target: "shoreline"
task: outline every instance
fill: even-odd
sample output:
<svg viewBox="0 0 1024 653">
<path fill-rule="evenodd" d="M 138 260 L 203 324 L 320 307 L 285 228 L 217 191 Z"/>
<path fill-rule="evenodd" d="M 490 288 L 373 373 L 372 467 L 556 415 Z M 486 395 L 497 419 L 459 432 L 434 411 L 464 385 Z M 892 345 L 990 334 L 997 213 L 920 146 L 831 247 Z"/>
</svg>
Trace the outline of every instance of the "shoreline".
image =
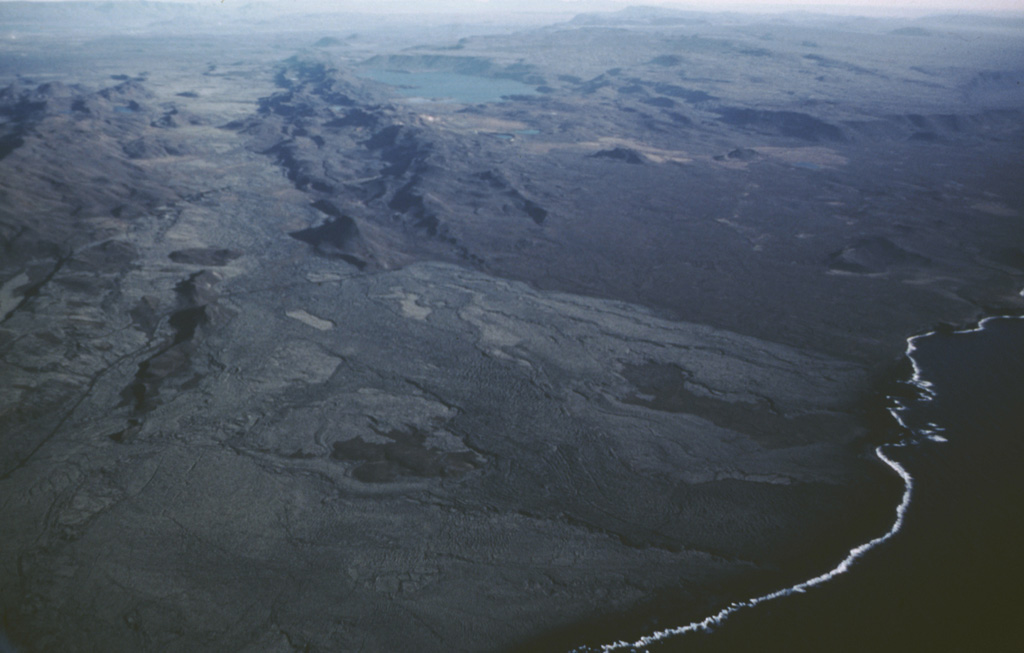
<svg viewBox="0 0 1024 653">
<path fill-rule="evenodd" d="M 567 653 L 608 653 L 625 650 L 633 651 L 691 633 L 701 632 L 710 633 L 714 628 L 724 625 L 731 616 L 743 610 L 779 599 L 801 594 L 851 571 L 857 561 L 874 549 L 888 542 L 900 532 L 914 496 L 915 478 L 903 465 L 887 455 L 887 451 L 903 449 L 926 442 L 943 443 L 948 441 L 942 434 L 944 428 L 930 423 L 927 428 L 915 429 L 907 424 L 902 414 L 910 409 L 905 398 L 886 395 L 885 399 L 890 403 L 887 412 L 898 426 L 902 435 L 896 442 L 886 442 L 875 447 L 874 456 L 901 478 L 903 485 L 901 500 L 895 508 L 895 520 L 885 533 L 851 549 L 836 566 L 827 572 L 787 587 L 749 599 L 734 602 L 701 620 L 692 621 L 684 625 L 657 631 L 632 641 L 621 640 L 598 646 L 583 645 L 572 649 Z M 982 332 L 990 322 L 1002 320 L 1024 320 L 1024 315 L 993 315 L 979 319 L 974 326 L 946 331 L 938 329 L 907 337 L 905 351 L 901 360 L 909 363 L 911 367 L 910 379 L 894 381 L 894 384 L 913 387 L 918 395 L 910 400 L 930 402 L 935 396 L 932 383 L 923 377 L 921 366 L 914 356 L 917 341 L 939 334 L 957 335 Z"/>
</svg>

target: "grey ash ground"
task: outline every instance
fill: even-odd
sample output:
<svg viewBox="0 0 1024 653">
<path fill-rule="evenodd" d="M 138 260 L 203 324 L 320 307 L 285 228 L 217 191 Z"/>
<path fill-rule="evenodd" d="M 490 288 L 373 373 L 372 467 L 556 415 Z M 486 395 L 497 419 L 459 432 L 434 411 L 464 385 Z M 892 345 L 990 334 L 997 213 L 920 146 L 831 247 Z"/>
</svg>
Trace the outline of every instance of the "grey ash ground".
<svg viewBox="0 0 1024 653">
<path fill-rule="evenodd" d="M 294 18 L 280 24 L 239 17 L 239 33 L 200 29 L 190 13 L 127 14 L 135 35 L 102 35 L 75 24 L 41 26 L 43 7 L 3 6 L 19 38 L 2 42 L 0 121 L 0 600 L 4 630 L 20 650 L 483 651 L 538 647 L 550 634 L 669 595 L 679 621 L 828 568 L 850 547 L 885 530 L 900 485 L 869 457 L 879 430 L 868 401 L 913 332 L 994 312 L 1020 312 L 1024 269 L 1020 24 L 1012 21 L 900 21 L 719 16 L 638 10 L 516 30 L 436 28 Z M 521 81 L 531 93 L 486 103 L 414 102 L 360 75 L 368 66 Z"/>
</svg>

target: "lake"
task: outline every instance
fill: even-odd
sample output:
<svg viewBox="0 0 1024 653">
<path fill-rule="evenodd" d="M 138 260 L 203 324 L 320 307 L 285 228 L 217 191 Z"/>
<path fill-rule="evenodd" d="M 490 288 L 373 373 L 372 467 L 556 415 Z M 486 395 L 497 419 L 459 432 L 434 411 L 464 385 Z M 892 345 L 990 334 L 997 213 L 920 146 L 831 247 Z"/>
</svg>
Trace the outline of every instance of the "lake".
<svg viewBox="0 0 1024 653">
<path fill-rule="evenodd" d="M 411 99 L 433 101 L 451 101 L 459 103 L 474 104 L 500 101 L 504 97 L 515 95 L 536 95 L 534 87 L 509 79 L 494 78 L 440 71 L 421 71 L 413 72 L 373 69 L 364 69 L 359 72 L 359 76 L 396 87 L 398 93 Z"/>
</svg>

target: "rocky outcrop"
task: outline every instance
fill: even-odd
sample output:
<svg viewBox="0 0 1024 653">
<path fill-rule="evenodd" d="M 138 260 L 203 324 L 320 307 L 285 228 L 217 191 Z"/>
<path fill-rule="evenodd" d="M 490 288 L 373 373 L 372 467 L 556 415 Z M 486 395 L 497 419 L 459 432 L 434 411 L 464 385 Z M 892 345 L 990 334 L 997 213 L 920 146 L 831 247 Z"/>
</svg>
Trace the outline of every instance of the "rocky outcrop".
<svg viewBox="0 0 1024 653">
<path fill-rule="evenodd" d="M 828 268 L 833 271 L 860 274 L 883 273 L 894 269 L 928 265 L 930 261 L 927 257 L 908 251 L 884 237 L 878 236 L 859 239 L 850 245 L 829 255 L 827 260 Z"/>
<path fill-rule="evenodd" d="M 171 388 L 176 392 L 193 386 L 201 380 L 202 374 L 193 368 L 193 359 L 196 349 L 196 341 L 200 336 L 202 330 L 224 322 L 231 312 L 218 305 L 214 287 L 220 280 L 216 274 L 208 271 L 202 271 L 191 275 L 177 284 L 175 290 L 177 297 L 177 307 L 167 316 L 167 322 L 172 332 L 167 340 L 155 348 L 155 352 L 140 362 L 134 380 L 122 391 L 123 405 L 131 405 L 137 415 L 148 412 L 159 406 L 161 392 Z"/>
<path fill-rule="evenodd" d="M 631 148 L 619 147 L 607 150 L 601 150 L 591 155 L 592 158 L 602 158 L 625 162 L 631 164 L 644 164 L 647 160 L 642 154 Z"/>
<path fill-rule="evenodd" d="M 283 90 L 261 101 L 259 116 L 230 126 L 253 136 L 257 147 L 267 144 L 263 152 L 274 157 L 296 187 L 315 196 L 314 207 L 362 204 L 359 217 L 333 215 L 330 222 L 292 235 L 312 244 L 324 255 L 331 247 L 335 255 L 358 267 L 373 266 L 371 252 L 377 252 L 377 262 L 390 266 L 404 256 L 427 253 L 440 259 L 478 264 L 479 258 L 458 234 L 486 230 L 486 221 L 466 221 L 462 215 L 450 215 L 450 205 L 436 200 L 441 195 L 471 196 L 478 205 L 475 214 L 490 213 L 489 220 L 517 214 L 528 219 L 528 224 L 543 225 L 550 212 L 497 170 L 472 171 L 464 153 L 472 147 L 464 138 L 449 131 L 442 136 L 427 122 L 373 94 L 367 86 L 322 62 L 293 58 L 279 72 L 276 80 Z M 372 236 L 367 229 L 359 229 L 358 245 L 344 234 L 355 225 L 348 220 L 371 221 L 374 227 Z M 402 254 L 376 241 L 385 232 L 391 232 L 404 242 Z M 335 241 L 347 243 L 340 248 Z"/>
<path fill-rule="evenodd" d="M 289 234 L 294 238 L 312 245 L 317 253 L 324 256 L 340 258 L 362 270 L 366 269 L 369 261 L 374 258 L 366 241 L 362 236 L 355 220 L 343 214 L 327 200 L 320 200 L 313 206 L 330 216 L 323 224 L 303 230 L 295 231 Z"/>
<path fill-rule="evenodd" d="M 762 110 L 736 107 L 725 107 L 717 110 L 720 120 L 725 124 L 812 142 L 844 140 L 843 132 L 839 127 L 803 112 Z"/>
<path fill-rule="evenodd" d="M 243 255 L 242 251 L 226 248 L 190 248 L 171 252 L 168 256 L 171 260 L 177 263 L 192 265 L 212 267 L 222 267 Z"/>
</svg>

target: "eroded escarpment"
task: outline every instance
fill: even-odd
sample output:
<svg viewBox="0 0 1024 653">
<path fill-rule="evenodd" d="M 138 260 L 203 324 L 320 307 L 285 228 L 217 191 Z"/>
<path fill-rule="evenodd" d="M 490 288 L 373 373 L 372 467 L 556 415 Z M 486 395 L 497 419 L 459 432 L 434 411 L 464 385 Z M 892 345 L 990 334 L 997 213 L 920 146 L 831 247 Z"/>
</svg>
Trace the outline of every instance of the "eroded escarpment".
<svg viewBox="0 0 1024 653">
<path fill-rule="evenodd" d="M 486 231 L 494 229 L 527 232 L 542 225 L 549 214 L 539 198 L 531 197 L 503 171 L 493 168 L 477 140 L 438 131 L 427 119 L 397 104 L 349 73 L 316 59 L 292 58 L 278 71 L 277 82 L 282 90 L 262 100 L 259 116 L 229 126 L 251 136 L 254 148 L 275 158 L 295 185 L 315 198 L 313 205 L 328 215 L 323 224 L 311 226 L 304 237 L 323 253 L 317 230 L 337 232 L 341 225 L 360 234 L 359 254 L 351 253 L 353 265 L 374 269 L 393 267 L 416 258 L 431 258 L 482 266 Z"/>
<path fill-rule="evenodd" d="M 971 236 L 957 214 L 1016 215 L 1004 191 L 958 192 L 969 180 L 939 167 L 931 147 L 958 154 L 1003 151 L 1017 129 L 1006 112 L 970 109 L 971 114 L 891 113 L 890 109 L 774 99 L 744 107 L 726 81 L 688 75 L 653 57 L 628 68 L 611 68 L 594 76 L 543 73 L 543 93 L 483 104 L 408 105 L 355 75 L 359 67 L 306 54 L 286 61 L 277 71 L 277 92 L 262 98 L 259 113 L 229 126 L 250 139 L 250 147 L 271 157 L 322 216 L 292 233 L 319 253 L 371 272 L 425 260 L 453 262 L 542 287 L 640 303 L 676 318 L 713 324 L 746 334 L 869 361 L 898 353 L 898 343 L 913 327 L 915 311 L 939 311 L 951 289 L 960 299 L 954 311 L 967 318 L 997 302 L 1014 302 L 1014 273 L 988 272 L 1000 249 L 993 238 L 967 250 L 958 244 Z M 393 60 L 395 65 L 438 72 L 462 70 L 462 56 L 426 50 Z M 945 181 L 931 189 L 917 182 L 913 172 L 884 183 L 882 169 L 934 167 Z M 765 52 L 754 57 L 770 68 L 791 60 L 792 52 Z M 564 47 L 596 36 L 584 30 L 566 30 Z M 493 46 L 481 38 L 463 43 L 467 55 Z M 827 70 L 853 78 L 866 74 L 831 62 Z M 720 43 L 723 51 L 754 58 L 736 43 Z M 981 292 L 992 274 L 999 276 L 999 291 Z M 837 298 L 850 296 L 862 309 L 848 311 Z M 677 44 L 666 36 L 650 49 Z M 914 134 L 927 131 L 938 136 L 927 142 Z M 853 279 L 886 281 L 871 288 Z M 1005 183 L 988 174 L 982 186 Z M 704 55 L 703 42 L 685 42 Z M 991 227 L 1008 236 L 1009 223 Z M 985 165 L 983 156 L 963 173 Z M 821 61 L 796 57 L 800 66 Z"/>
<path fill-rule="evenodd" d="M 4 218 L 0 235 L 5 270 L 45 258 L 55 259 L 111 232 L 100 225 L 101 218 L 126 221 L 178 198 L 174 188 L 149 177 L 143 169 L 128 161 L 122 148 L 150 129 L 147 121 L 158 110 L 143 82 L 131 80 L 98 91 L 60 82 L 33 84 L 21 81 L 0 91 L 0 114 L 6 119 L 0 130 L 8 141 L 19 145 L 8 148 L 3 159 L 5 173 L 0 184 L 4 199 Z"/>
</svg>

